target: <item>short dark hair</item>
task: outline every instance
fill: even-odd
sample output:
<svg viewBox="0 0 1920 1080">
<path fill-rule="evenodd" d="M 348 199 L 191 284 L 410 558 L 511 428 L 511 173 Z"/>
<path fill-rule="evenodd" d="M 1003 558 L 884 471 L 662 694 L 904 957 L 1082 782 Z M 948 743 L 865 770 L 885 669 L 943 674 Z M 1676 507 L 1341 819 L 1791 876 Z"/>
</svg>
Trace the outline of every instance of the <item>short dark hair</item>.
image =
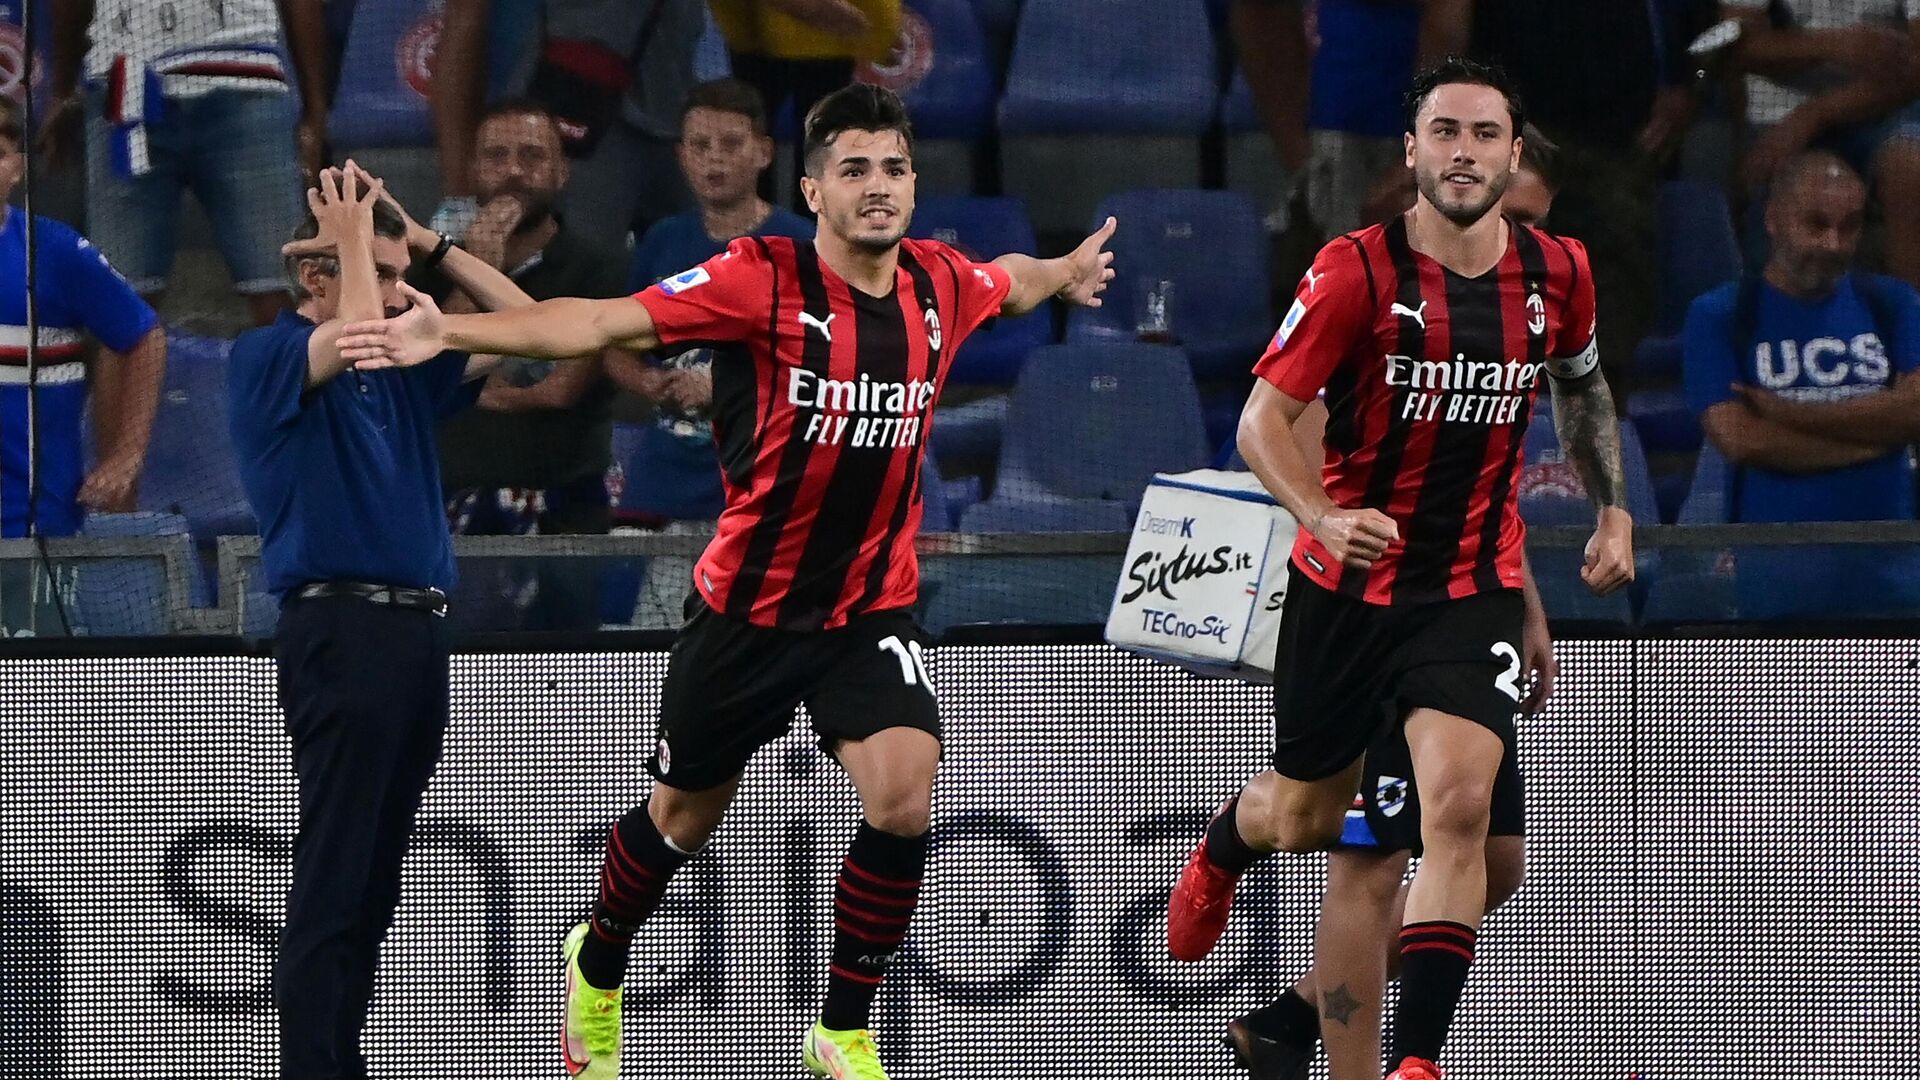
<svg viewBox="0 0 1920 1080">
<path fill-rule="evenodd" d="M 374 234 L 378 237 L 393 239 L 404 239 L 406 235 L 406 223 L 394 206 L 383 199 L 374 203 L 372 209 Z M 309 299 L 310 295 L 300 281 L 300 265 L 308 260 L 322 263 L 322 273 L 336 276 L 340 268 L 336 256 L 302 256 L 294 255 L 284 258 L 285 271 L 294 294 L 300 300 Z M 319 234 L 319 226 L 316 218 L 309 209 L 290 235 L 294 241 L 312 239 Z"/>
<path fill-rule="evenodd" d="M 749 120 L 754 134 L 764 136 L 768 131 L 768 121 L 764 101 L 760 93 L 754 86 L 739 79 L 725 78 L 699 83 L 690 90 L 681 117 L 683 127 L 686 115 L 698 107 L 743 116 Z"/>
<path fill-rule="evenodd" d="M 898 95 L 884 88 L 862 83 L 854 83 L 834 92 L 816 103 L 808 113 L 804 126 L 804 157 L 808 174 L 817 176 L 824 151 L 840 134 L 849 130 L 898 132 L 910 156 L 913 148 L 913 131 L 906 107 Z"/>
<path fill-rule="evenodd" d="M 564 137 L 557 119 L 544 103 L 535 98 L 522 96 L 504 98 L 487 106 L 476 121 L 474 129 L 476 133 L 486 124 L 497 118 L 517 116 L 531 116 L 546 122 L 564 143 Z"/>
<path fill-rule="evenodd" d="M 1506 99 L 1513 132 L 1517 135 L 1525 128 L 1527 122 L 1524 107 L 1516 85 L 1509 74 L 1497 64 L 1485 63 L 1459 56 L 1449 56 L 1417 75 L 1403 100 L 1405 128 L 1408 133 L 1415 133 L 1418 114 L 1432 93 L 1441 86 L 1462 84 L 1486 86 L 1499 91 Z"/>
<path fill-rule="evenodd" d="M 1549 191 L 1557 192 L 1562 184 L 1560 146 L 1530 121 L 1521 130 L 1522 147 L 1521 166 L 1538 174 Z"/>
<path fill-rule="evenodd" d="M 0 138 L 11 139 L 16 149 L 24 147 L 25 129 L 24 118 L 21 105 L 10 96 L 0 95 Z"/>
</svg>

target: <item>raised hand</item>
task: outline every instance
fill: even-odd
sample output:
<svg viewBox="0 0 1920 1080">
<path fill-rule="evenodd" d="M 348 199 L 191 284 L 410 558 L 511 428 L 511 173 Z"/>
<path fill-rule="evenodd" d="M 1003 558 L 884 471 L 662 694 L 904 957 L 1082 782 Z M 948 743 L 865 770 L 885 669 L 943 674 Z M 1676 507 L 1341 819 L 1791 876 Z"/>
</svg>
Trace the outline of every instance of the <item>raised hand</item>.
<svg viewBox="0 0 1920 1080">
<path fill-rule="evenodd" d="M 352 323 L 343 328 L 337 340 L 337 347 L 342 358 L 363 370 L 413 366 L 431 359 L 446 350 L 444 316 L 432 298 L 402 282 L 398 290 L 412 303 L 410 309 L 396 317 Z"/>
<path fill-rule="evenodd" d="M 1100 295 L 1115 275 L 1112 265 L 1114 254 L 1103 249 L 1117 228 L 1117 220 L 1110 215 L 1097 231 L 1087 237 L 1075 250 L 1065 257 L 1073 276 L 1055 295 L 1067 302 L 1090 307 L 1102 306 Z"/>
</svg>

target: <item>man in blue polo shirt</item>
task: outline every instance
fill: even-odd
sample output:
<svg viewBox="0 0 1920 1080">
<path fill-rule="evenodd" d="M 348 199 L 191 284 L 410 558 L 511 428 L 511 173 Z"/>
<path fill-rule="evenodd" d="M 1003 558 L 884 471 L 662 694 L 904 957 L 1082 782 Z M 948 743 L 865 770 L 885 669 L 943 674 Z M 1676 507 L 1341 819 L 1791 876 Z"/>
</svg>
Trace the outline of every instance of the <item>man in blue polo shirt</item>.
<svg viewBox="0 0 1920 1080">
<path fill-rule="evenodd" d="M 299 307 L 236 341 L 229 364 L 230 426 L 248 498 L 260 523 L 265 584 L 283 603 L 274 648 L 301 802 L 292 883 L 273 990 L 281 1013 L 281 1078 L 364 1078 L 359 1036 L 372 995 L 378 951 L 397 905 L 402 857 L 417 808 L 438 759 L 448 716 L 449 635 L 444 618 L 454 565 L 435 448 L 438 419 L 471 403 L 497 358 L 445 353 L 415 368 L 359 372 L 340 356 L 334 342 L 347 322 L 400 312 L 416 294 L 401 282 L 411 255 L 439 266 L 484 308 L 511 307 L 532 301 L 504 275 L 403 215 L 373 179 L 349 162 L 347 170 L 327 170 L 307 197 L 311 212 L 285 250 Z"/>
<path fill-rule="evenodd" d="M 1913 445 L 1920 432 L 1920 295 L 1897 279 L 1851 272 L 1865 214 L 1866 187 L 1856 172 L 1835 155 L 1813 151 L 1784 165 L 1771 190 L 1764 219 L 1774 247 L 1762 278 L 1726 285 L 1695 300 L 1684 333 L 1684 372 L 1690 404 L 1700 415 L 1705 435 L 1730 463 L 1726 494 L 1729 520 L 1753 522 L 1912 520 L 1915 515 Z M 1920 608 L 1920 555 L 1907 548 L 1744 549 L 1738 556 L 1740 613 L 1749 619 L 1789 615 L 1910 614 Z"/>
</svg>

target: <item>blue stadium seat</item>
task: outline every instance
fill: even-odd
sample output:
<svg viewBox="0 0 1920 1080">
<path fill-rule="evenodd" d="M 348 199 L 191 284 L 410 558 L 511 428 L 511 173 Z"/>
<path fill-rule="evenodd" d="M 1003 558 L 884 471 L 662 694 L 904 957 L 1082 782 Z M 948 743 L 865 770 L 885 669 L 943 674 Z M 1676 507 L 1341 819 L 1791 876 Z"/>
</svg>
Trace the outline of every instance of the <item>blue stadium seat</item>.
<svg viewBox="0 0 1920 1080">
<path fill-rule="evenodd" d="M 163 636 L 173 631 L 172 605 L 165 565 L 153 557 L 131 557 L 123 559 L 89 559 L 80 563 L 76 571 L 76 623 L 94 637 Z M 88 516 L 81 535 L 92 538 L 172 538 L 177 547 L 177 555 L 187 575 L 187 603 L 206 604 L 206 587 L 198 572 L 187 520 L 182 515 L 141 511 L 129 513 L 96 513 Z"/>
<path fill-rule="evenodd" d="M 1723 523 L 1728 521 L 1727 489 L 1728 465 L 1719 450 L 1710 441 L 1703 441 L 1700 447 L 1690 488 L 1682 504 L 1677 520 L 1679 524 Z"/>
<path fill-rule="evenodd" d="M 1650 336 L 1644 339 L 1635 347 L 1633 355 L 1633 372 L 1640 379 L 1677 380 L 1683 375 L 1684 349 L 1681 334 L 1675 333 L 1668 335 Z"/>
<path fill-rule="evenodd" d="M 1543 398 L 1538 404 L 1526 435 L 1526 461 L 1520 482 L 1518 505 L 1520 516 L 1528 525 L 1591 527 L 1595 514 L 1583 482 L 1561 449 L 1553 425 L 1551 404 Z M 1607 597 L 1594 597 L 1578 576 L 1585 554 L 1578 548 L 1534 549 L 1529 553 L 1545 608 L 1551 618 L 1624 623 L 1632 622 L 1634 598 L 1643 595 L 1647 583 L 1659 570 L 1656 553 L 1636 550 L 1636 586 Z M 1658 521 L 1657 503 L 1643 448 L 1633 427 L 1623 421 L 1620 426 L 1621 449 L 1627 484 L 1627 507 L 1637 523 Z"/>
<path fill-rule="evenodd" d="M 1068 319 L 1067 341 L 1077 343 L 1109 343 L 1135 340 L 1150 289 L 1162 280 L 1174 285 L 1167 312 L 1173 334 L 1192 360 L 1199 379 L 1247 374 L 1272 333 L 1267 237 L 1255 206 L 1234 192 L 1148 190 L 1112 195 L 1097 207 L 1093 225 L 1110 215 L 1121 223 L 1112 240 L 1117 274 L 1100 308 L 1075 308 Z"/>
<path fill-rule="evenodd" d="M 1035 254 L 1039 248 L 1023 202 L 1010 197 L 931 196 L 918 200 L 909 232 L 912 237 L 937 240 L 953 245 L 975 259 L 988 260 L 1010 253 Z M 948 380 L 956 384 L 1011 385 L 1030 350 L 1051 341 L 1053 332 L 1051 303 L 1023 317 L 996 320 L 976 331 L 961 348 Z"/>
<path fill-rule="evenodd" d="M 997 556 L 929 559 L 923 563 L 921 622 L 934 635 L 962 625 L 1102 625 L 1108 616 L 1118 576 L 1118 560 L 1110 556 Z"/>
<path fill-rule="evenodd" d="M 1676 548 L 1662 552 L 1662 572 L 1650 588 L 1644 618 L 1649 623 L 1732 620 L 1738 617 L 1736 562 L 1731 550 Z M 1692 482 L 1676 519 L 1681 525 L 1726 523 L 1727 519 L 1727 463 L 1711 442 L 1703 442 L 1696 460 Z"/>
<path fill-rule="evenodd" d="M 966 508 L 959 518 L 959 531 L 971 533 L 1083 532 L 1125 532 L 1131 528 L 1133 516 L 1127 503 L 1119 500 L 1035 495 L 1021 497 L 997 496 Z"/>
<path fill-rule="evenodd" d="M 1077 229 L 1117 176 L 1127 176 L 1132 187 L 1199 187 L 1201 182 L 1201 138 L 1213 124 L 1219 98 L 1215 43 L 1204 0 L 1027 0 L 1022 11 L 1000 108 L 1002 185 L 1005 191 L 1027 198 L 1037 229 L 1049 236 Z"/>
<path fill-rule="evenodd" d="M 946 485 L 941 475 L 933 454 L 927 451 L 923 455 L 923 461 L 920 477 L 921 497 L 923 505 L 922 530 L 926 532 L 942 532 L 951 530 L 957 522 L 957 513 L 949 506 Z"/>
<path fill-rule="evenodd" d="M 165 377 L 139 494 L 140 509 L 184 516 L 197 543 L 222 535 L 252 535 L 259 530 L 240 483 L 236 459 L 228 437 L 226 374 L 231 341 L 170 332 Z"/>
<path fill-rule="evenodd" d="M 1228 133 L 1235 134 L 1264 131 L 1262 122 L 1251 96 L 1250 88 L 1243 69 L 1236 67 L 1221 105 L 1221 124 Z"/>
<path fill-rule="evenodd" d="M 1726 196 L 1720 185 L 1685 180 L 1663 183 L 1658 198 L 1658 296 L 1654 331 L 1659 335 L 1673 335 L 1682 328 L 1688 307 L 1696 297 L 1721 284 L 1737 279 L 1742 273 L 1741 251 Z"/>
<path fill-rule="evenodd" d="M 1214 38 L 1203 0 L 1026 0 L 1019 22 L 1005 96 L 1001 103 L 1001 131 L 1019 134 L 1171 134 L 1199 136 L 1210 126 L 1218 98 Z M 1141 42 L 1152 42 L 1150 55 L 1140 51 Z"/>
<path fill-rule="evenodd" d="M 1629 396 L 1625 410 L 1640 431 L 1650 454 L 1691 453 L 1700 446 L 1703 437 L 1698 418 L 1688 404 L 1684 389 L 1678 386 L 1640 391 Z"/>
<path fill-rule="evenodd" d="M 1010 394 L 995 394 L 960 403 L 940 406 L 929 436 L 931 449 L 944 461 L 965 468 L 983 468 L 991 464 L 999 454 L 1010 403 Z"/>
<path fill-rule="evenodd" d="M 902 15 L 901 36 L 893 55 L 885 62 L 861 64 L 858 75 L 862 81 L 878 83 L 900 94 L 912 113 L 916 139 L 944 140 L 953 139 L 975 140 L 984 137 L 993 125 L 996 78 L 983 34 L 969 0 L 907 0 Z"/>
<path fill-rule="evenodd" d="M 1162 346 L 1125 344 L 1108 346 L 1058 345 L 1036 350 L 1013 390 L 995 497 L 1018 499 L 1050 495 L 1137 503 L 1153 473 L 1198 469 L 1208 460 L 1198 396 L 1185 355 L 1180 350 Z"/>
</svg>

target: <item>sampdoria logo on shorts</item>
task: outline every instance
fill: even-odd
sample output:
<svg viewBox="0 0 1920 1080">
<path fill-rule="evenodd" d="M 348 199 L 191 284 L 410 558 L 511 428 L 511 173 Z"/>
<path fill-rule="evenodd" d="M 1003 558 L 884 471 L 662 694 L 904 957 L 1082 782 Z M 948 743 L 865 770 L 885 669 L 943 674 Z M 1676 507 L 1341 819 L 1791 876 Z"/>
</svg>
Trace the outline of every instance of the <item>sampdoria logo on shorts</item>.
<svg viewBox="0 0 1920 1080">
<path fill-rule="evenodd" d="M 659 772 L 663 776 L 669 772 L 671 767 L 671 754 L 669 744 L 664 738 L 658 741 L 656 754 Z"/>
<path fill-rule="evenodd" d="M 671 296 L 706 283 L 711 280 L 709 272 L 703 267 L 695 267 L 660 282 L 658 287 L 663 294 Z"/>
<path fill-rule="evenodd" d="M 1376 792 L 1376 804 L 1384 816 L 1391 818 L 1396 816 L 1404 810 L 1408 792 L 1408 782 L 1402 778 L 1384 775 L 1379 777 Z"/>
</svg>

